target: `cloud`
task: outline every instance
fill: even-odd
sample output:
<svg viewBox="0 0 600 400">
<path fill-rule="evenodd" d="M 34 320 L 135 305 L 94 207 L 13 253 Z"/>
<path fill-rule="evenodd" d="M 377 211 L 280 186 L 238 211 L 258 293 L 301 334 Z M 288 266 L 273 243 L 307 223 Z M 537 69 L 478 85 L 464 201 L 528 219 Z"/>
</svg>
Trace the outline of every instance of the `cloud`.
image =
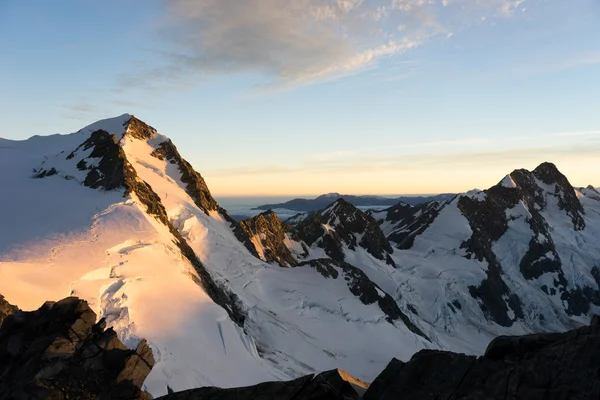
<svg viewBox="0 0 600 400">
<path fill-rule="evenodd" d="M 153 77 L 167 82 L 184 76 L 197 82 L 214 75 L 241 73 L 259 75 L 264 79 L 263 88 L 286 88 L 328 80 L 356 73 L 386 57 L 393 57 L 422 45 L 435 36 L 451 36 L 453 27 L 475 22 L 484 15 L 508 16 L 520 7 L 525 0 L 259 0 L 163 0 L 166 17 L 161 31 L 175 50 L 162 54 L 166 63 L 147 72 Z M 137 81 L 130 81 L 129 85 L 135 85 Z"/>
</svg>

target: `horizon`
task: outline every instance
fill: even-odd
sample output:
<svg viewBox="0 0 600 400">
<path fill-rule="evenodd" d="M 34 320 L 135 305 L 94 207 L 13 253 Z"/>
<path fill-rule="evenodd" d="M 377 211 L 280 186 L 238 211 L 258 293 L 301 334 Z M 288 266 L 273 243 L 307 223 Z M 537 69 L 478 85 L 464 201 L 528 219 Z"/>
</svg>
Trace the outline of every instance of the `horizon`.
<svg viewBox="0 0 600 400">
<path fill-rule="evenodd" d="M 333 191 L 350 194 L 455 193 L 493 186 L 507 173 L 520 168 L 531 170 L 544 161 L 554 162 L 575 186 L 599 185 L 596 171 L 600 154 L 600 121 L 595 112 L 600 106 L 600 40 L 600 4 L 592 0 L 574 2 L 522 0 L 440 1 L 305 0 L 281 7 L 280 0 L 256 1 L 165 0 L 89 3 L 70 0 L 56 4 L 38 2 L 35 8 L 20 2 L 0 3 L 0 34 L 13 39 L 0 43 L 6 61 L 0 65 L 1 104 L 6 116 L 0 120 L 0 137 L 17 140 L 45 132 L 73 132 L 90 123 L 127 110 L 170 138 L 218 196 L 315 196 Z M 105 30 L 106 21 L 121 29 Z M 23 20 L 29 21 L 30 29 L 22 30 Z"/>
</svg>

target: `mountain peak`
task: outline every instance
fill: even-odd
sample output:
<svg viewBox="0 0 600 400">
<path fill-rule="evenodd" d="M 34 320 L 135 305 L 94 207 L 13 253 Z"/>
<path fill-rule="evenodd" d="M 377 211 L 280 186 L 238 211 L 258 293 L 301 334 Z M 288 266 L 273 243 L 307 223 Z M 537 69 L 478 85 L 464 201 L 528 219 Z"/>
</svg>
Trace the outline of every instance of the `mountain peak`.
<svg viewBox="0 0 600 400">
<path fill-rule="evenodd" d="M 77 132 L 90 134 L 96 131 L 101 130 L 105 131 L 116 136 L 120 139 L 121 136 L 126 132 L 129 121 L 134 117 L 129 114 L 122 114 L 122 115 L 115 117 L 99 120 L 91 124 L 86 126 Z"/>
<path fill-rule="evenodd" d="M 336 192 L 329 192 L 331 193 L 324 194 L 318 197 L 321 198 L 328 198 L 326 199 L 335 198 L 341 198 L 342 196 L 340 193 Z"/>
<path fill-rule="evenodd" d="M 276 263 L 283 267 L 290 267 L 294 266 L 298 263 L 290 250 L 285 244 L 291 240 L 287 236 L 287 232 L 290 228 L 290 226 L 282 222 L 274 211 L 269 210 L 250 218 L 239 222 L 236 231 L 236 235 L 239 239 L 253 255 L 269 263 Z"/>
<path fill-rule="evenodd" d="M 394 252 L 392 248 L 375 219 L 345 200 L 340 198 L 321 211 L 309 217 L 297 225 L 298 236 L 306 243 L 311 246 L 314 244 L 318 247 L 324 248 L 326 253 L 333 259 L 339 261 L 345 261 L 344 246 L 353 251 L 363 248 L 374 257 L 380 260 L 384 260 L 391 265 L 395 265 L 389 254 Z"/>
<path fill-rule="evenodd" d="M 590 190 L 596 193 L 600 194 L 600 193 L 593 185 L 589 185 L 586 187 L 589 191 Z"/>
<path fill-rule="evenodd" d="M 139 119 L 132 115 L 131 115 L 126 124 L 126 130 L 125 135 L 138 139 L 142 140 L 146 140 L 150 139 L 157 133 L 156 129 Z"/>
<path fill-rule="evenodd" d="M 548 162 L 544 162 L 532 171 L 540 180 L 547 184 L 558 183 L 562 183 L 558 181 L 566 181 L 567 179 L 558 169 L 555 164 Z"/>
</svg>

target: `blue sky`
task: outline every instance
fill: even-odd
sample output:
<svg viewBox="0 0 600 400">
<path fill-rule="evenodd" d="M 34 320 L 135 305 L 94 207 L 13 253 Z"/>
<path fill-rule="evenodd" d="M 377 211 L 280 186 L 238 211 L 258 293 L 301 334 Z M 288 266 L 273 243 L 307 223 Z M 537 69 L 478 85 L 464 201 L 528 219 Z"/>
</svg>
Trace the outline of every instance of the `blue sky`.
<svg viewBox="0 0 600 400">
<path fill-rule="evenodd" d="M 490 187 L 515 168 L 532 168 L 544 161 L 554 161 L 575 185 L 599 184 L 600 132 L 600 3 L 596 0 L 222 0 L 34 1 L 0 0 L 0 137 L 20 140 L 32 135 L 74 131 L 98 119 L 131 112 L 173 139 L 182 153 L 206 179 L 216 195 L 302 195 L 335 191 L 354 194 L 431 193 Z"/>
</svg>

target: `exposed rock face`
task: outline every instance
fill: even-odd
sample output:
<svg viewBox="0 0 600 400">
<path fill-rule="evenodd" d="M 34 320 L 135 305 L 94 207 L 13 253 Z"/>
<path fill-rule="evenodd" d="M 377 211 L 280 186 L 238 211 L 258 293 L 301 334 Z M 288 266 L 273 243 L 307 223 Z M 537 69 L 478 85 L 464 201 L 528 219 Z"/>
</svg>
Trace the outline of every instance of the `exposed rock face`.
<svg viewBox="0 0 600 400">
<path fill-rule="evenodd" d="M 152 352 L 144 339 L 135 351 L 129 350 L 121 343 L 112 329 L 105 329 L 105 320 L 96 321 L 96 316 L 85 301 L 70 297 L 56 303 L 48 302 L 35 312 L 18 312 L 5 319 L 0 330 L 0 398 L 21 399 L 149 399 L 148 395 L 141 390 L 141 386 L 154 364 Z"/>
<path fill-rule="evenodd" d="M 310 375 L 286 382 L 272 382 L 262 383 L 254 386 L 241 388 L 223 389 L 212 387 L 207 387 L 170 394 L 159 398 L 161 400 L 359 400 L 359 396 L 352 386 L 338 370 L 332 370 L 314 376 Z"/>
<path fill-rule="evenodd" d="M 311 267 L 315 269 L 326 278 L 338 279 L 341 275 L 344 278 L 352 294 L 359 298 L 363 304 L 367 305 L 377 303 L 380 309 L 386 314 L 388 322 L 393 323 L 393 321 L 400 319 L 412 332 L 428 340 L 427 336 L 405 315 L 391 296 L 383 291 L 373 282 L 372 282 L 362 270 L 347 263 L 328 259 L 317 259 L 300 263 L 297 267 Z"/>
<path fill-rule="evenodd" d="M 484 356 L 479 358 L 449 352 L 425 350 L 415 354 L 407 364 L 394 359 L 382 373 L 373 382 L 364 396 L 363 400 L 420 399 L 499 399 L 545 399 L 596 399 L 600 397 L 600 386 L 597 375 L 600 362 L 600 327 L 595 322 L 591 326 L 564 333 L 537 334 L 519 337 L 499 337 L 491 342 Z"/>
<path fill-rule="evenodd" d="M 465 196 L 461 197 L 458 202 L 458 207 L 469 221 L 473 234 L 471 238 L 461 246 L 467 250 L 468 259 L 472 256 L 481 261 L 486 260 L 488 264 L 487 277 L 479 287 L 469 287 L 472 297 L 479 299 L 482 310 L 486 316 L 503 326 L 511 326 L 514 319 L 509 317 L 509 307 L 515 311 L 515 317 L 523 318 L 522 306 L 519 298 L 512 293 L 502 278 L 502 267 L 492 249 L 493 243 L 499 240 L 508 228 L 508 222 L 505 211 L 512 208 L 518 203 L 520 194 L 518 190 L 497 185 L 484 192 L 486 198 L 482 201 Z"/>
<path fill-rule="evenodd" d="M 212 196 L 205 181 L 201 175 L 193 169 L 193 168 L 179 153 L 176 147 L 170 139 L 159 144 L 157 149 L 153 151 L 152 156 L 162 160 L 167 160 L 169 163 L 177 165 L 178 169 L 181 174 L 181 180 L 186 186 L 186 191 L 194 201 L 197 206 L 206 213 L 213 210 L 223 211 Z M 224 212 L 225 216 L 228 213 Z"/>
<path fill-rule="evenodd" d="M 337 261 L 344 261 L 343 246 L 351 250 L 356 250 L 358 246 L 363 248 L 377 259 L 385 260 L 389 265 L 396 265 L 389 255 L 393 250 L 375 219 L 363 212 L 344 200 L 340 198 L 324 210 L 310 216 L 296 226 L 298 237 L 310 246 L 314 244 L 318 247 L 323 248 L 328 256 Z"/>
<path fill-rule="evenodd" d="M 138 119 L 134 116 L 130 116 L 132 117 L 126 122 L 126 127 L 127 129 L 125 134 L 134 138 L 142 140 L 146 140 L 151 138 L 157 133 L 156 129 L 142 121 Z"/>
<path fill-rule="evenodd" d="M 270 263 L 276 263 L 284 267 L 290 267 L 295 266 L 298 262 L 285 243 L 287 236 L 287 232 L 292 230 L 292 227 L 282 222 L 274 211 L 267 211 L 249 219 L 240 222 L 238 227 L 235 232 L 238 237 L 253 254 Z"/>
<path fill-rule="evenodd" d="M 0 294 L 0 327 L 1 327 L 4 320 L 9 316 L 16 313 L 16 312 L 20 310 L 15 306 L 7 302 L 4 297 Z"/>
<path fill-rule="evenodd" d="M 385 210 L 377 212 L 372 212 L 372 216 L 377 220 L 388 240 L 395 243 L 397 248 L 402 250 L 412 248 L 416 236 L 424 232 L 436 218 L 446 202 L 432 201 L 413 206 L 401 202 Z"/>
<path fill-rule="evenodd" d="M 581 315 L 588 312 L 591 304 L 600 304 L 600 294 L 597 287 L 580 287 L 570 290 L 562 267 L 562 260 L 556 250 L 550 227 L 543 214 L 551 202 L 557 205 L 559 212 L 565 212 L 571 219 L 574 231 L 584 230 L 583 208 L 572 186 L 553 164 L 543 163 L 532 172 L 525 170 L 516 170 L 506 177 L 504 181 L 482 193 L 482 199 L 463 195 L 459 198 L 458 207 L 468 220 L 473 232 L 472 237 L 461 246 L 467 250 L 467 258 L 473 257 L 488 263 L 487 278 L 478 286 L 469 287 L 471 295 L 479 300 L 483 313 L 502 326 L 510 326 L 518 318 L 523 318 L 522 304 L 519 298 L 511 292 L 504 280 L 502 267 L 491 247 L 507 232 L 510 221 L 516 218 L 510 214 L 512 209 L 522 204 L 528 214 L 526 220 L 533 234 L 529 244 L 529 249 L 520 261 L 520 272 L 526 280 L 535 280 L 546 274 L 555 274 L 552 287 L 545 285 L 540 288 L 550 295 L 558 293 L 566 304 L 567 315 Z M 509 318 L 509 308 L 514 312 L 514 316 Z"/>
<path fill-rule="evenodd" d="M 567 213 L 572 219 L 575 230 L 582 230 L 586 227 L 583 218 L 584 210 L 579 200 L 576 195 L 573 187 L 568 180 L 557 168 L 554 164 L 546 162 L 536 168 L 532 173 L 546 185 L 554 186 L 554 195 L 557 199 L 559 208 Z"/>
</svg>

